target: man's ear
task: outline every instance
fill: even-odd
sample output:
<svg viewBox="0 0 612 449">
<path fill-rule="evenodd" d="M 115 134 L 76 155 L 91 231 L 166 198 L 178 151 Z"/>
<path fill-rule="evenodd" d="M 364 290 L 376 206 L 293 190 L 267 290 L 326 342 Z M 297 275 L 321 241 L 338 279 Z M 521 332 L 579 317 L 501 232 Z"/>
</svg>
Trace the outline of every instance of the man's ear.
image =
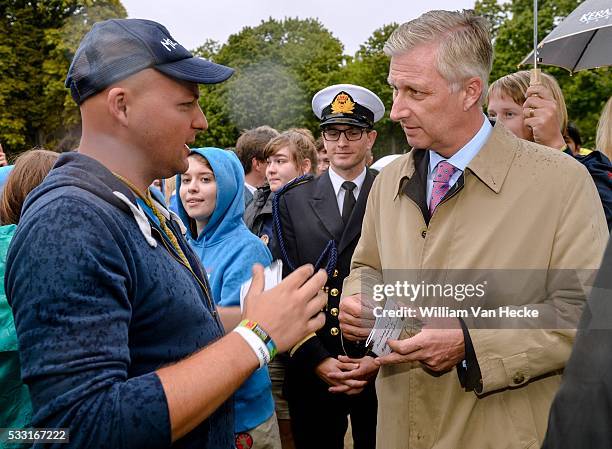
<svg viewBox="0 0 612 449">
<path fill-rule="evenodd" d="M 310 159 L 306 158 L 302 161 L 301 168 L 302 174 L 306 174 L 311 172 L 312 167 L 312 163 Z"/>
<path fill-rule="evenodd" d="M 484 86 L 482 80 L 478 77 L 473 77 L 466 81 L 465 88 L 465 95 L 463 107 L 464 111 L 468 111 L 471 107 L 478 103 Z"/>
<path fill-rule="evenodd" d="M 369 150 L 372 150 L 372 148 L 375 142 L 377 135 L 377 131 L 372 129 L 368 133 L 367 131 L 367 136 L 369 143 Z"/>
<path fill-rule="evenodd" d="M 127 108 L 127 96 L 126 89 L 121 87 L 115 87 L 108 90 L 107 97 L 106 97 L 108 109 L 112 117 L 113 117 L 123 126 L 127 127 L 128 123 Z"/>
<path fill-rule="evenodd" d="M 265 161 L 261 161 L 259 160 L 255 157 L 253 157 L 251 161 L 252 165 L 252 170 L 257 172 L 260 173 L 265 173 L 266 165 Z"/>
<path fill-rule="evenodd" d="M 329 154 L 328 144 L 326 140 L 324 138 L 322 142 L 323 144 L 323 149 L 325 150 L 326 154 Z"/>
</svg>

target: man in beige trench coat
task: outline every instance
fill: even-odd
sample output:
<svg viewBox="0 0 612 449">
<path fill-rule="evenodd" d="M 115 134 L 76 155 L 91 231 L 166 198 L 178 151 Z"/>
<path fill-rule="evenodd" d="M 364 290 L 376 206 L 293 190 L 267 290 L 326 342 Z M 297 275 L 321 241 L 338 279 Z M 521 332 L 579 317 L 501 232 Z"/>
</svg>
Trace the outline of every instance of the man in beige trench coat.
<svg viewBox="0 0 612 449">
<path fill-rule="evenodd" d="M 413 150 L 386 167 L 376 179 L 368 200 L 361 238 L 353 256 L 350 276 L 345 280 L 340 318 L 344 339 L 365 340 L 374 322 L 370 292 L 376 284 L 394 283 L 399 269 L 426 273 L 442 270 L 450 280 L 455 270 L 475 269 L 486 279 L 488 269 L 508 278 L 488 288 L 486 307 L 496 310 L 539 312 L 539 320 L 528 317 L 493 321 L 450 318 L 426 321 L 419 333 L 402 331 L 397 340 L 387 341 L 393 352 L 376 360 L 381 367 L 375 382 L 379 399 L 377 447 L 383 449 L 535 448 L 540 446 L 545 434 L 549 409 L 572 345 L 586 293 L 575 271 L 598 268 L 608 235 L 603 211 L 594 185 L 586 169 L 567 155 L 515 137 L 499 123 L 493 128 L 481 111 L 492 61 L 492 50 L 487 21 L 468 12 L 432 11 L 399 27 L 386 42 L 385 51 L 390 57 L 389 82 L 395 92 L 391 118 L 400 123 Z"/>
</svg>

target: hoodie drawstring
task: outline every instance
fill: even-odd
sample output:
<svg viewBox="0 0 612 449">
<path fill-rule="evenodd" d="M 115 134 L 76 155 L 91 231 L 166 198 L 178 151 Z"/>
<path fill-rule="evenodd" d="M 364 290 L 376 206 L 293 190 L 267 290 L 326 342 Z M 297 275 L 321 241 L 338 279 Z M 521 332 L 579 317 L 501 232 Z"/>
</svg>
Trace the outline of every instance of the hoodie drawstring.
<svg viewBox="0 0 612 449">
<path fill-rule="evenodd" d="M 154 205 L 148 190 L 144 196 L 135 185 L 125 178 L 117 173 L 113 173 L 116 177 L 129 187 L 137 196 L 143 200 L 145 204 L 153 213 L 158 220 L 163 231 L 166 235 L 183 263 L 190 268 L 190 264 L 178 242 L 174 234 L 167 225 L 165 217 L 160 213 Z"/>
</svg>

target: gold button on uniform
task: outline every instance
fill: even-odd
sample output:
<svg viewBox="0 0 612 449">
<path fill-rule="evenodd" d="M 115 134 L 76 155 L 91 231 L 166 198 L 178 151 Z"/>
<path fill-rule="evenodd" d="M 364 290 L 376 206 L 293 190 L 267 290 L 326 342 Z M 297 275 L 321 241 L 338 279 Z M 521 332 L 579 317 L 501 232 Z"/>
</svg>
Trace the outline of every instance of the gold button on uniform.
<svg viewBox="0 0 612 449">
<path fill-rule="evenodd" d="M 427 230 L 427 228 L 422 228 L 420 232 L 422 238 L 426 238 Z"/>
<path fill-rule="evenodd" d="M 337 336 L 339 333 L 339 329 L 336 327 L 332 327 L 330 331 L 330 334 L 333 336 Z"/>
<path fill-rule="evenodd" d="M 517 384 L 521 384 L 525 381 L 525 377 L 522 373 L 518 372 L 513 376 L 512 380 L 514 384 L 519 385 Z"/>
<path fill-rule="evenodd" d="M 337 269 L 335 269 L 333 273 L 333 277 L 335 278 L 337 277 L 339 273 Z"/>
<path fill-rule="evenodd" d="M 327 286 L 326 285 L 323 289 L 323 290 L 326 294 L 329 293 L 329 287 Z"/>
<path fill-rule="evenodd" d="M 337 308 L 332 308 L 330 311 L 330 312 L 332 316 L 337 317 L 339 313 L 339 309 Z"/>
<path fill-rule="evenodd" d="M 339 290 L 335 288 L 333 288 L 330 292 L 331 296 L 335 297 L 338 296 L 339 292 Z"/>
</svg>

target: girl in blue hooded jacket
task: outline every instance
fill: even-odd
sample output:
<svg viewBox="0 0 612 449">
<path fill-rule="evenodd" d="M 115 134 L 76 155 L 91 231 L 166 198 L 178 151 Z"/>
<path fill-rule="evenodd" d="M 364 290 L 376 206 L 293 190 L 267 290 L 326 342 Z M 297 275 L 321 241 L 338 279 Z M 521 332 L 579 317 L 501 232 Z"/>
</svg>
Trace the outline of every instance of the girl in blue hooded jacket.
<svg viewBox="0 0 612 449">
<path fill-rule="evenodd" d="M 252 277 L 252 266 L 257 263 L 267 266 L 272 262 L 272 256 L 264 243 L 247 228 L 243 220 L 244 206 L 244 173 L 238 158 L 233 152 L 215 148 L 193 149 L 189 157 L 189 168 L 184 174 L 177 177 L 177 190 L 181 200 L 177 203 L 179 216 L 187 228 L 187 239 L 202 262 L 209 278 L 213 296 L 226 331 L 230 331 L 241 321 L 240 302 L 240 289 L 242 284 Z M 234 395 L 236 447 L 271 448 L 280 448 L 280 440 L 271 391 L 271 384 L 267 366 L 256 371 Z"/>
</svg>

